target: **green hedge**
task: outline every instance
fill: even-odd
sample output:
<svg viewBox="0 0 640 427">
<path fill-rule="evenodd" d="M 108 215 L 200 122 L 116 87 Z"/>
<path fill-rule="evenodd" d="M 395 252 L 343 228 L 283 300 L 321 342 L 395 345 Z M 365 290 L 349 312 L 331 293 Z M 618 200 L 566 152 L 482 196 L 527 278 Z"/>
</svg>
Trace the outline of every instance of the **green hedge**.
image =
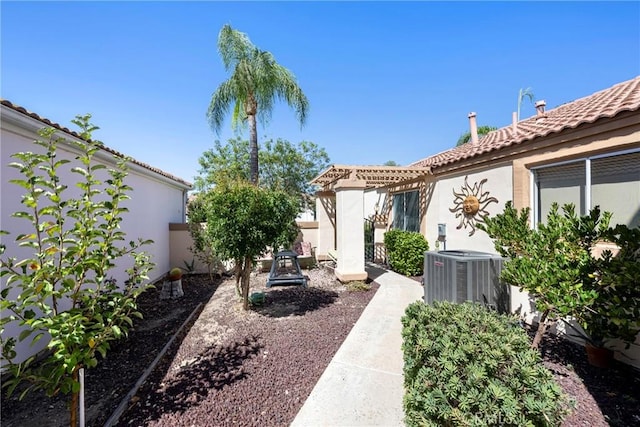
<svg viewBox="0 0 640 427">
<path fill-rule="evenodd" d="M 422 233 L 399 230 L 390 230 L 384 234 L 384 240 L 388 262 L 392 270 L 407 276 L 416 276 L 423 274 L 424 258 L 424 252 L 429 249 L 428 243 Z"/>
<path fill-rule="evenodd" d="M 542 364 L 540 354 L 530 348 L 530 339 L 514 319 L 488 310 L 480 305 L 468 303 L 458 305 L 447 302 L 436 302 L 431 306 L 419 301 L 408 307 L 402 320 L 405 390 L 404 403 L 405 421 L 408 426 L 553 426 L 560 425 L 567 409 L 566 398 L 548 370 Z"/>
</svg>

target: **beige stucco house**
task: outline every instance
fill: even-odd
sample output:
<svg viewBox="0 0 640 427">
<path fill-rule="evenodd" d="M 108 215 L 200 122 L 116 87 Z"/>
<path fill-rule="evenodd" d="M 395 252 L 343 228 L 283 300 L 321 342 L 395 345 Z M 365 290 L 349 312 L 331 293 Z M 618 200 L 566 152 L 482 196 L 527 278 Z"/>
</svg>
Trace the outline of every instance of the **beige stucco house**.
<svg viewBox="0 0 640 427">
<path fill-rule="evenodd" d="M 374 262 L 384 259 L 382 236 L 390 227 L 422 232 L 432 249 L 462 249 L 495 253 L 490 237 L 474 227 L 481 217 L 478 213 L 492 215 L 502 212 L 506 202 L 512 200 L 516 208 L 531 207 L 533 226 L 545 218 L 552 202 L 574 203 L 582 215 L 595 205 L 613 213 L 612 222 L 640 226 L 640 76 L 582 98 L 547 110 L 544 100 L 536 103 L 537 115 L 516 122 L 514 112 L 511 124 L 478 138 L 475 113 L 469 114 L 472 139 L 469 143 L 419 160 L 405 167 L 353 166 L 332 166 L 313 180 L 323 189 L 318 194 L 317 214 L 319 227 L 317 255 L 321 260 L 332 250 L 336 251 L 338 259 L 336 274 L 341 279 L 361 278 L 364 272 L 363 218 L 372 218 L 376 228 Z M 512 289 L 510 306 L 524 308 L 525 314 L 532 315 L 531 305 L 526 296 Z M 474 200 L 475 206 L 465 206 L 465 201 Z M 639 350 L 634 363 L 640 364 Z"/>
<path fill-rule="evenodd" d="M 122 217 L 121 230 L 125 232 L 128 240 L 151 239 L 154 243 L 145 247 L 145 251 L 151 254 L 155 267 L 150 274 L 152 281 L 159 279 L 172 267 L 170 263 L 170 240 L 169 223 L 184 223 L 187 191 L 191 189 L 191 184 L 183 180 L 144 163 L 132 159 L 128 164 L 129 172 L 126 183 L 134 189 L 130 194 L 131 199 L 124 202 L 129 212 Z M 17 235 L 31 233 L 29 222 L 12 216 L 14 212 L 24 210 L 21 202 L 22 188 L 9 182 L 22 177 L 16 169 L 8 166 L 13 161 L 12 154 L 24 151 L 35 151 L 43 149 L 32 142 L 39 138 L 37 131 L 45 127 L 51 127 L 57 130 L 57 135 L 68 141 L 79 139 L 79 135 L 60 125 L 5 100 L 1 100 L 0 105 L 1 138 L 0 143 L 0 168 L 1 180 L 0 229 L 10 231 L 10 235 L 0 237 L 6 248 L 5 256 L 21 258 L 25 254 L 15 241 Z M 67 143 L 59 146 L 58 156 L 72 161 L 60 173 L 61 182 L 75 182 L 77 175 L 71 173 L 69 169 L 77 163 L 76 154 L 72 145 Z M 107 166 L 114 166 L 114 156 L 123 157 L 121 154 L 105 146 L 95 154 L 96 161 Z M 41 339 L 39 348 L 29 346 L 28 342 L 19 343 L 17 350 L 20 358 L 25 358 L 39 350 L 46 342 Z M 118 265 L 112 272 L 115 279 L 121 284 L 127 276 L 124 271 L 129 265 Z M 3 335 L 16 337 L 19 332 L 16 324 L 9 324 Z M 70 185 L 69 191 L 73 191 L 74 186 Z"/>
</svg>

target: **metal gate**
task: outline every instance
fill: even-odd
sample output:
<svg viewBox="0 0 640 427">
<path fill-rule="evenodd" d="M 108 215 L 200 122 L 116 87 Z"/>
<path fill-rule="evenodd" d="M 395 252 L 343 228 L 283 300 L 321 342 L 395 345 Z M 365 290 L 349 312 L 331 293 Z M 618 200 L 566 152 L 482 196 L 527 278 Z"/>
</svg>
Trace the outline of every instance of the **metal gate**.
<svg viewBox="0 0 640 427">
<path fill-rule="evenodd" d="M 374 223 L 372 220 L 365 218 L 364 221 L 364 241 L 365 257 L 365 261 L 373 262 L 374 258 L 375 249 L 374 242 L 374 236 L 375 232 Z"/>
</svg>

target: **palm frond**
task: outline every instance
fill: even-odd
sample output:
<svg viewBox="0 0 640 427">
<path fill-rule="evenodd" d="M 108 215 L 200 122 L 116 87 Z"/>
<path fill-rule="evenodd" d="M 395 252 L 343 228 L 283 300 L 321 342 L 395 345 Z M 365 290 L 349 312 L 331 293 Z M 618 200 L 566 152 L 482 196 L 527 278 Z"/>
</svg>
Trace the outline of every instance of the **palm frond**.
<svg viewBox="0 0 640 427">
<path fill-rule="evenodd" d="M 275 101 L 285 101 L 295 112 L 298 120 L 302 127 L 306 122 L 309 105 L 308 100 L 297 83 L 294 75 L 287 69 L 277 63 L 274 57 L 270 52 L 262 50 L 253 45 L 246 34 L 233 29 L 229 25 L 225 25 L 220 31 L 218 41 L 218 48 L 226 69 L 233 72 L 231 78 L 223 83 L 214 94 L 207 115 L 212 128 L 219 132 L 225 116 L 234 102 L 232 125 L 236 130 L 249 113 L 248 107 L 256 107 L 255 113 L 259 121 L 265 124 L 270 120 Z"/>
<path fill-rule="evenodd" d="M 218 49 L 224 65 L 227 71 L 234 69 L 239 62 L 251 56 L 251 52 L 255 47 L 250 40 L 247 34 L 233 29 L 229 24 L 225 24 L 219 32 L 218 41 Z"/>
<path fill-rule="evenodd" d="M 230 79 L 222 83 L 216 90 L 212 96 L 210 104 L 207 113 L 207 118 L 212 129 L 217 132 L 220 132 L 225 117 L 228 113 L 232 104 L 236 101 L 235 86 L 234 82 Z"/>
<path fill-rule="evenodd" d="M 531 103 L 533 104 L 535 99 L 535 96 L 533 92 L 531 87 L 527 87 L 526 89 L 520 89 L 519 91 L 517 107 L 517 119 L 519 122 L 520 118 L 520 114 L 521 106 L 523 99 L 528 98 Z"/>
</svg>

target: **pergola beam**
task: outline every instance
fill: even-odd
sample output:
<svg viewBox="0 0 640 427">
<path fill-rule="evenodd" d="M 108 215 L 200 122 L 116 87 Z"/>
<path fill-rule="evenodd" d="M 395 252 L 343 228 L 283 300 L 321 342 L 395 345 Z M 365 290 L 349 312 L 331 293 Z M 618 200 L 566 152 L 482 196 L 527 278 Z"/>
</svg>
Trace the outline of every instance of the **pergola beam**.
<svg viewBox="0 0 640 427">
<path fill-rule="evenodd" d="M 311 181 L 311 183 L 320 186 L 325 190 L 330 190 L 340 179 L 350 179 L 366 181 L 366 188 L 378 188 L 418 178 L 422 176 L 431 174 L 431 169 L 427 167 L 380 166 L 360 166 L 332 165 Z"/>
</svg>

